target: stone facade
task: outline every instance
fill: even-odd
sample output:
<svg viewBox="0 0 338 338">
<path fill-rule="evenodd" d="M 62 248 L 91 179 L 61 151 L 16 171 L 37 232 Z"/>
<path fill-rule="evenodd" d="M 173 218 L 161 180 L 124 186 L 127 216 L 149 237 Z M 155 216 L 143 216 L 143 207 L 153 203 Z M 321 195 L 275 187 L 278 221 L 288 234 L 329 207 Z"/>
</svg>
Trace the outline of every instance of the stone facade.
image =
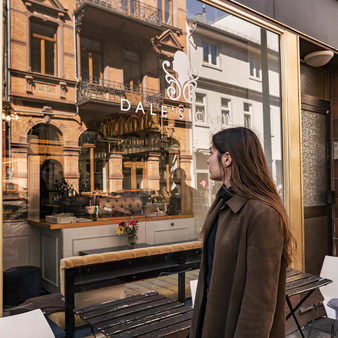
<svg viewBox="0 0 338 338">
<path fill-rule="evenodd" d="M 39 217 L 40 183 L 40 169 L 46 161 L 55 161 L 61 165 L 65 180 L 78 192 L 80 176 L 79 160 L 81 156 L 80 136 L 87 130 L 93 130 L 97 122 L 108 121 L 116 119 L 124 114 L 133 115 L 138 108 L 137 115 L 143 112 L 148 116 L 153 112 L 157 115 L 153 130 L 162 137 L 169 122 L 175 126 L 174 143 L 179 144 L 188 183 L 191 178 L 190 109 L 190 105 L 183 102 L 183 97 L 176 101 L 169 100 L 164 91 L 164 75 L 160 65 L 163 60 L 173 61 L 174 53 L 179 50 L 186 51 L 186 17 L 184 0 L 175 1 L 172 17 L 172 24 L 161 23 L 163 16 L 157 5 L 157 1 L 151 0 L 144 2 L 128 2 L 128 9 L 113 2 L 100 2 L 95 8 L 91 0 L 78 1 L 68 0 L 40 3 L 28 1 L 12 0 L 10 11 L 10 51 L 8 99 L 11 109 L 17 113 L 18 119 L 10 121 L 7 125 L 8 141 L 7 166 L 12 174 L 6 178 L 12 185 L 4 185 L 5 193 L 13 191 L 29 199 L 29 217 Z M 107 160 L 106 193 L 123 189 L 123 151 L 111 149 Z M 100 79 L 97 87 L 91 73 L 89 81 L 85 76 L 83 63 L 88 61 L 81 57 L 83 49 L 81 39 L 98 42 L 101 47 L 100 58 Z M 144 172 L 147 189 L 160 190 L 159 153 L 152 151 L 147 157 Z M 43 139 L 38 127 L 42 125 L 58 135 L 58 140 Z M 41 48 L 41 72 L 34 71 L 34 48 Z M 53 36 L 43 32 L 32 33 L 34 24 L 48 27 L 56 32 Z M 47 74 L 42 69 L 47 67 L 48 58 L 55 53 L 54 74 Z M 138 87 L 124 76 L 136 72 L 135 63 L 139 64 Z M 126 113 L 121 111 L 119 103 L 122 97 L 131 103 L 131 109 Z M 91 53 L 89 57 L 88 72 L 95 72 L 96 62 Z M 131 68 L 126 70 L 123 65 L 126 60 L 131 60 Z M 181 107 L 185 117 L 179 118 L 178 111 Z M 38 47 L 32 47 L 37 36 L 39 43 Z M 53 52 L 45 46 L 53 42 Z M 147 137 L 147 131 L 140 131 L 143 137 Z M 89 167 L 94 171 L 94 163 Z M 141 110 L 138 101 L 143 103 Z M 122 140 L 124 135 L 118 135 Z"/>
</svg>

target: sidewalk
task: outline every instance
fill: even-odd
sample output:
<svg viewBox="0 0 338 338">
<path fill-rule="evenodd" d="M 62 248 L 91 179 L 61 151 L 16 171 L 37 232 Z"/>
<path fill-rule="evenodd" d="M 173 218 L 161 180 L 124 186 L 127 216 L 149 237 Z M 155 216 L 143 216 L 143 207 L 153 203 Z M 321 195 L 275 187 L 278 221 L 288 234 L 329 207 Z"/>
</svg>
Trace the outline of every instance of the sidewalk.
<svg viewBox="0 0 338 338">
<path fill-rule="evenodd" d="M 326 318 L 322 318 L 315 321 L 312 328 L 310 337 L 308 338 L 331 338 L 331 321 Z M 294 331 L 294 332 L 287 335 L 286 337 L 289 338 L 297 338 L 301 337 L 300 333 L 298 331 Z M 309 325 L 306 325 L 302 331 L 305 337 L 309 336 L 308 335 L 309 329 Z M 334 337 L 338 337 L 337 331 Z M 336 326 L 337 328 L 337 323 Z"/>
</svg>

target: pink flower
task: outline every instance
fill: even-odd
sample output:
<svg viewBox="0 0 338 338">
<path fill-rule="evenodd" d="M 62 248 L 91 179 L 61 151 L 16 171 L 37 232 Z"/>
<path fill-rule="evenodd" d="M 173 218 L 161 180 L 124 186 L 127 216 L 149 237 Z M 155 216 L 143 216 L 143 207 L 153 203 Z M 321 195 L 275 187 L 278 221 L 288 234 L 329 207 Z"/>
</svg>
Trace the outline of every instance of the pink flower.
<svg viewBox="0 0 338 338">
<path fill-rule="evenodd" d="M 129 223 L 129 225 L 133 225 L 132 226 L 136 225 L 136 221 L 135 220 L 131 220 Z"/>
</svg>

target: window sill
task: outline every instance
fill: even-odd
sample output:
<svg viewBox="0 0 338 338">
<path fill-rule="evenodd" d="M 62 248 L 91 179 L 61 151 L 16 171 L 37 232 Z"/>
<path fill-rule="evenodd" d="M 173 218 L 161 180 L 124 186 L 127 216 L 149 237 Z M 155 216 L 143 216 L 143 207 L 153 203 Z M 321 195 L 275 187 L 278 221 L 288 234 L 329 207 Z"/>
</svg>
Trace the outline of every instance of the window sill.
<svg viewBox="0 0 338 338">
<path fill-rule="evenodd" d="M 200 123 L 196 123 L 195 121 L 195 127 L 210 128 L 210 126 L 204 123 L 205 124 Z"/>
<path fill-rule="evenodd" d="M 210 68 L 218 71 L 222 71 L 222 70 L 219 66 L 204 62 L 203 61 L 202 66 L 205 67 Z"/>
<path fill-rule="evenodd" d="M 260 82 L 262 82 L 262 78 L 258 78 L 253 76 L 249 76 L 249 79 L 254 81 L 262 83 Z"/>
</svg>

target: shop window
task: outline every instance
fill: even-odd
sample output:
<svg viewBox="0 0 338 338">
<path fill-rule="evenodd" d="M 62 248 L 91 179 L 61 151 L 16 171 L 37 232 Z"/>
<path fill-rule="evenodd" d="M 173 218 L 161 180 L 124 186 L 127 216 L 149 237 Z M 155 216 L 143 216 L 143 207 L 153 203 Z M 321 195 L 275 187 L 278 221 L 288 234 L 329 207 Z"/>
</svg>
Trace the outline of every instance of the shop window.
<svg viewBox="0 0 338 338">
<path fill-rule="evenodd" d="M 205 124 L 206 122 L 206 94 L 196 93 L 195 108 L 195 122 L 198 124 Z"/>
<path fill-rule="evenodd" d="M 244 126 L 248 128 L 251 128 L 252 126 L 252 105 L 248 103 L 244 102 L 246 103 L 243 103 L 244 117 Z"/>
<path fill-rule="evenodd" d="M 42 24 L 31 21 L 31 67 L 32 71 L 44 74 L 53 75 L 57 75 L 57 47 L 56 30 L 56 26 L 51 25 L 47 24 Z"/>
<path fill-rule="evenodd" d="M 81 37 L 80 41 L 81 47 L 81 74 L 83 80 L 92 82 L 96 83 L 100 83 L 103 76 L 102 71 L 102 63 L 101 42 L 87 38 Z"/>
<path fill-rule="evenodd" d="M 221 123 L 223 127 L 229 126 L 230 122 L 230 105 L 231 99 L 221 98 Z"/>
<path fill-rule="evenodd" d="M 256 55 L 251 55 L 249 58 L 250 76 L 256 79 L 261 79 L 261 65 L 260 56 Z"/>
<path fill-rule="evenodd" d="M 161 18 L 162 22 L 171 25 L 173 25 L 173 0 L 158 0 L 158 8 L 160 9 L 161 13 Z"/>
<path fill-rule="evenodd" d="M 218 64 L 218 50 L 216 46 L 216 45 L 203 42 L 203 62 L 211 64 L 217 66 Z"/>
</svg>

